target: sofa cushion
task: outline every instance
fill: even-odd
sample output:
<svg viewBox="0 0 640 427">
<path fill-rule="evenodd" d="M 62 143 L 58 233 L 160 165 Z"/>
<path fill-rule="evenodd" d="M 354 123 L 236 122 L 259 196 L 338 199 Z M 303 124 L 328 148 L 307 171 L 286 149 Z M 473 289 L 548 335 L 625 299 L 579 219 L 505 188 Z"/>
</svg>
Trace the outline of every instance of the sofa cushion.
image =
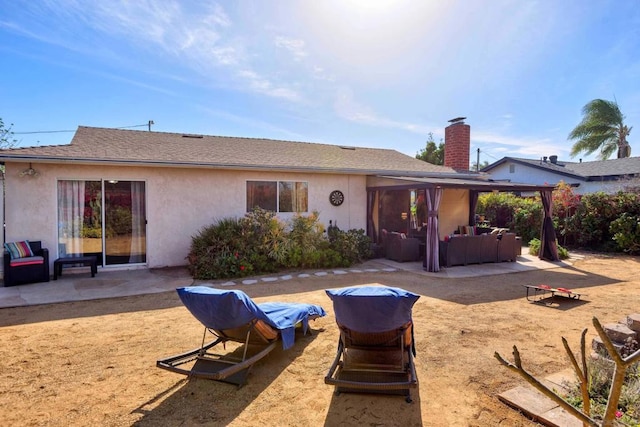
<svg viewBox="0 0 640 427">
<path fill-rule="evenodd" d="M 477 234 L 476 231 L 476 227 L 472 225 L 460 225 L 458 228 L 459 234 L 464 235 L 473 236 Z"/>
<path fill-rule="evenodd" d="M 28 240 L 24 241 L 14 242 L 8 242 L 3 245 L 8 252 L 12 260 L 22 258 L 33 257 L 34 255 L 29 244 Z"/>
<path fill-rule="evenodd" d="M 43 264 L 44 260 L 44 258 L 40 256 L 30 256 L 32 257 L 27 257 L 14 259 L 10 261 L 10 266 L 13 267 L 23 266 L 28 265 L 32 265 Z"/>
</svg>

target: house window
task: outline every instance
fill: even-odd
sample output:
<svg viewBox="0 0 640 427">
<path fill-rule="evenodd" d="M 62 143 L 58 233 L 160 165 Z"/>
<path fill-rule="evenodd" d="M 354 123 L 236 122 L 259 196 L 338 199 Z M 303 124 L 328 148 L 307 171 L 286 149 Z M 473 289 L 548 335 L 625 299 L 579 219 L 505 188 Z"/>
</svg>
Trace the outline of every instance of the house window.
<svg viewBox="0 0 640 427">
<path fill-rule="evenodd" d="M 247 181 L 247 213 L 257 207 L 267 210 L 278 212 L 308 212 L 308 182 L 279 181 Z"/>
<path fill-rule="evenodd" d="M 515 166 L 514 164 L 510 164 L 509 167 L 509 173 L 515 173 Z"/>
</svg>

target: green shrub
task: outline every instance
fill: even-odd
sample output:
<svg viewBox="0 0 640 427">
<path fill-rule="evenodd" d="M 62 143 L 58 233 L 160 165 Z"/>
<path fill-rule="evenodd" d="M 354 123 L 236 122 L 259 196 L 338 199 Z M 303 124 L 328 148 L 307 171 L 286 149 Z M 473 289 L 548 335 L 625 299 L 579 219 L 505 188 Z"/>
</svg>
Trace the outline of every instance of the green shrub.
<svg viewBox="0 0 640 427">
<path fill-rule="evenodd" d="M 592 249 L 608 251 L 624 250 L 613 238 L 615 231 L 611 231 L 611 224 L 625 213 L 629 215 L 640 215 L 640 198 L 638 194 L 621 192 L 611 195 L 600 192 L 583 196 L 575 214 L 569 222 L 570 231 L 577 236 L 576 242 L 579 246 Z"/>
<path fill-rule="evenodd" d="M 193 277 L 200 280 L 228 278 L 274 272 L 284 269 L 346 267 L 371 257 L 371 241 L 362 230 L 351 230 L 344 232 L 333 226 L 330 239 L 324 232 L 324 227 L 318 220 L 318 213 L 314 212 L 307 216 L 295 215 L 287 226 L 276 218 L 275 213 L 257 208 L 240 219 L 225 218 L 200 230 L 192 239 L 191 249 L 187 258 L 189 270 Z"/>
<path fill-rule="evenodd" d="M 510 193 L 486 193 L 479 196 L 476 211 L 482 214 L 493 226 L 508 228 L 513 232 L 522 237 L 523 241 L 528 241 L 534 238 L 539 237 L 542 223 L 543 213 L 542 204 L 539 197 L 527 198 L 520 197 Z"/>
<path fill-rule="evenodd" d="M 610 223 L 610 232 L 613 236 L 613 240 L 617 243 L 619 248 L 623 251 L 633 254 L 640 253 L 640 215 L 634 215 L 626 213 L 623 213 L 619 218 Z"/>
<path fill-rule="evenodd" d="M 216 224 L 205 227 L 192 237 L 191 249 L 187 258 L 189 270 L 193 277 L 199 279 L 213 279 L 229 277 L 245 270 L 247 266 L 241 269 L 242 262 L 247 260 L 240 255 L 244 248 L 241 242 L 234 237 L 242 233 L 241 223 L 236 219 L 227 218 L 220 221 Z"/>
<path fill-rule="evenodd" d="M 371 247 L 371 239 L 365 235 L 364 229 L 343 231 L 336 228 L 332 231 L 331 244 L 331 248 L 341 256 L 342 260 L 341 266 L 345 267 L 365 260 L 371 258 L 372 254 Z"/>
<path fill-rule="evenodd" d="M 640 238 L 636 219 L 640 219 L 640 194 L 632 192 L 620 192 L 616 194 L 594 193 L 581 196 L 575 195 L 569 185 L 560 182 L 553 194 L 553 220 L 557 235 L 562 244 L 602 251 L 623 251 L 633 254 L 640 253 Z M 476 211 L 487 219 L 492 225 L 511 229 L 527 241 L 539 237 L 543 215 L 542 204 L 540 198 L 523 198 L 507 193 L 486 193 L 479 196 Z"/>
<path fill-rule="evenodd" d="M 524 242 L 540 236 L 540 232 L 543 218 L 543 213 L 542 204 L 539 198 L 524 198 L 513 204 L 513 211 L 512 222 L 509 226 L 509 228 L 523 239 Z"/>
<path fill-rule="evenodd" d="M 512 220 L 514 209 L 517 205 L 520 198 L 510 193 L 484 193 L 479 196 L 476 211 L 481 214 L 494 226 L 504 228 L 510 228 L 512 224 Z"/>
<path fill-rule="evenodd" d="M 540 254 L 541 243 L 540 239 L 536 238 L 529 241 L 529 254 L 536 256 Z M 567 249 L 558 244 L 557 245 L 558 255 L 560 259 L 569 259 L 569 253 Z"/>
<path fill-rule="evenodd" d="M 102 236 L 102 231 L 101 226 L 97 226 L 99 227 L 83 227 L 81 230 L 81 236 L 84 238 L 101 238 Z"/>
</svg>

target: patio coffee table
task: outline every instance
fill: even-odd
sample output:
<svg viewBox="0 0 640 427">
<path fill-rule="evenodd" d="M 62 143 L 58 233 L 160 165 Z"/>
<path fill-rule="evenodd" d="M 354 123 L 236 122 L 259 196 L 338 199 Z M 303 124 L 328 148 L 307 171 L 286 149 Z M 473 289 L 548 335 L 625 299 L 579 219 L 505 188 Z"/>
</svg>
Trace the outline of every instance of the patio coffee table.
<svg viewBox="0 0 640 427">
<path fill-rule="evenodd" d="M 62 269 L 63 265 L 70 265 L 81 264 L 84 266 L 91 266 L 91 277 L 94 277 L 97 272 L 97 256 L 79 256 L 77 257 L 67 257 L 59 258 L 54 261 L 54 280 L 57 280 L 58 276 L 62 276 Z"/>
</svg>

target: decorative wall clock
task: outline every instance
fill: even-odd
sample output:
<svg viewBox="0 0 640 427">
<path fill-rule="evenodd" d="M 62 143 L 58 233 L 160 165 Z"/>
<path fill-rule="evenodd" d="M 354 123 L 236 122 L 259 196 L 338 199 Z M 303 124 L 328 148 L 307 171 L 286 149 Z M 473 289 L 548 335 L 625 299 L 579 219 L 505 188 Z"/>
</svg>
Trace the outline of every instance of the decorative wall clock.
<svg viewBox="0 0 640 427">
<path fill-rule="evenodd" d="M 337 190 L 335 190 L 330 193 L 329 199 L 331 204 L 335 206 L 340 206 L 344 201 L 344 195 L 341 191 Z"/>
</svg>

